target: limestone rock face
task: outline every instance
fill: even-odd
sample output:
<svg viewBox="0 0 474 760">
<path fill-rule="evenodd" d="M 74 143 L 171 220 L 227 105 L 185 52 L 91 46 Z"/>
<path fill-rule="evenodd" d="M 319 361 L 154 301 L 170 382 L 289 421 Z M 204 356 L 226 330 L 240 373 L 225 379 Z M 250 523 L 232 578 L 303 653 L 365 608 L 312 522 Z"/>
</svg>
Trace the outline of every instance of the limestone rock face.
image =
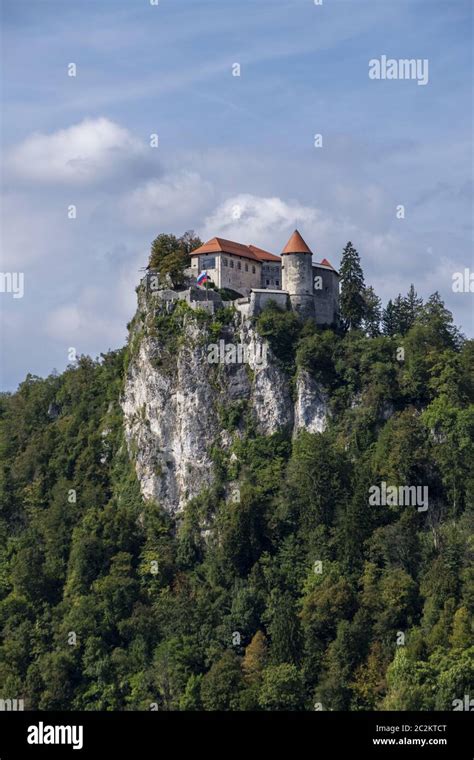
<svg viewBox="0 0 474 760">
<path fill-rule="evenodd" d="M 251 418 L 258 433 L 266 436 L 282 430 L 296 434 L 301 428 L 317 433 L 325 429 L 328 414 L 326 400 L 314 380 L 306 372 L 299 375 L 296 386 L 296 401 L 292 397 L 289 381 L 269 348 L 255 331 L 250 321 L 237 317 L 233 323 L 225 327 L 221 339 L 221 344 L 240 346 L 245 352 L 245 362 L 226 362 L 222 351 L 219 361 L 210 361 L 210 344 L 217 339 L 210 337 L 206 323 L 200 323 L 193 314 L 185 314 L 175 349 L 170 353 L 158 331 L 141 331 L 136 326 L 131 329 L 130 344 L 134 346 L 128 368 L 121 403 L 124 416 L 125 436 L 130 456 L 134 464 L 144 500 L 154 499 L 170 514 L 179 513 L 187 502 L 213 483 L 214 475 L 213 453 L 217 450 L 229 453 L 235 436 L 242 435 L 242 427 L 238 422 L 231 431 L 225 422 L 227 414 L 234 409 L 243 409 Z M 140 325 L 149 322 L 158 306 L 155 300 L 141 298 L 139 302 Z"/>
<path fill-rule="evenodd" d="M 190 322 L 186 329 L 191 346 L 184 345 L 177 355 L 175 365 L 172 369 L 156 366 L 155 360 L 160 351 L 160 338 L 143 337 L 136 355 L 130 363 L 122 400 L 126 438 L 130 454 L 135 463 L 142 494 L 145 499 L 154 498 L 168 511 L 174 513 L 188 500 L 197 494 L 212 481 L 211 446 L 219 437 L 219 426 L 211 404 L 213 392 L 205 364 L 204 346 L 191 348 L 194 331 L 198 328 Z"/>
<path fill-rule="evenodd" d="M 323 433 L 327 426 L 328 416 L 328 399 L 317 382 L 312 378 L 308 372 L 300 371 L 297 378 L 296 385 L 296 397 L 294 411 L 294 436 L 302 429 L 312 433 Z"/>
</svg>

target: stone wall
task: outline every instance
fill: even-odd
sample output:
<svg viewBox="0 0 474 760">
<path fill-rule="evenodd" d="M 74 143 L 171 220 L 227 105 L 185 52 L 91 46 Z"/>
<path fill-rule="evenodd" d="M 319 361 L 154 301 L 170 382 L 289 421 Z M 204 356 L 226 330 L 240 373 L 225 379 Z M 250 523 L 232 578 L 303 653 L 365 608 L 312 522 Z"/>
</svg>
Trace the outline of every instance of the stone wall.
<svg viewBox="0 0 474 760">
<path fill-rule="evenodd" d="M 313 282 L 316 277 L 321 277 L 322 281 L 322 289 L 314 289 L 315 313 L 316 322 L 320 325 L 337 323 L 339 320 L 339 278 L 335 270 L 314 263 L 312 268 Z"/>
<path fill-rule="evenodd" d="M 251 307 L 250 312 L 254 315 L 260 313 L 268 303 L 273 302 L 281 309 L 289 309 L 288 293 L 282 290 L 260 289 L 258 290 L 253 290 L 250 297 L 250 303 Z"/>
</svg>

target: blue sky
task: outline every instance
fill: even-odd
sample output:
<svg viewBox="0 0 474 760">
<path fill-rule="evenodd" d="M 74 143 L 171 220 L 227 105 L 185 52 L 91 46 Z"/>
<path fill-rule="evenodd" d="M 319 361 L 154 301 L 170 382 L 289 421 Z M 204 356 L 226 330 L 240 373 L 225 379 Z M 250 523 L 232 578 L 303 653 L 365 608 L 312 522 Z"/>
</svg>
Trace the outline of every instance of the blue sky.
<svg viewBox="0 0 474 760">
<path fill-rule="evenodd" d="M 472 1 L 468 0 L 324 0 L 321 7 L 308 0 L 160 0 L 157 7 L 144 0 L 1 0 L 2 32 L 2 272 L 24 272 L 24 298 L 2 292 L 2 388 L 12 390 L 29 372 L 41 375 L 66 367 L 69 347 L 93 355 L 123 345 L 135 304 L 135 288 L 152 239 L 161 231 L 179 233 L 192 227 L 204 239 L 218 235 L 280 252 L 296 224 L 318 259 L 326 256 L 335 266 L 348 239 L 359 249 L 366 280 L 384 300 L 407 291 L 412 281 L 423 297 L 438 289 L 466 334 L 473 334 L 472 293 L 452 293 L 452 274 L 472 265 Z M 425 87 L 412 80 L 375 81 L 368 78 L 368 61 L 381 56 L 429 60 L 429 81 Z M 150 134 L 159 134 L 159 148 L 150 148 Z M 77 219 L 67 219 L 68 205 L 77 207 Z M 68 63 L 76 63 L 77 77 L 67 76 Z M 323 147 L 314 148 L 314 134 L 323 135 Z M 397 219 L 396 206 L 405 205 L 405 219 Z M 232 64 L 240 63 L 241 77 L 232 76 Z"/>
</svg>

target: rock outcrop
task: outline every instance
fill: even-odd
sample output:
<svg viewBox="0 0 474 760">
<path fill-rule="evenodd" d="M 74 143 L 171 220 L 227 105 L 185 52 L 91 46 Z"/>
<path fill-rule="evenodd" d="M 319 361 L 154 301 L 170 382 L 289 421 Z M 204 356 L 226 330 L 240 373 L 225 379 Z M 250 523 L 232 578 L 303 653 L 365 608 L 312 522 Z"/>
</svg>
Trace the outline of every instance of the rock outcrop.
<svg viewBox="0 0 474 760">
<path fill-rule="evenodd" d="M 238 314 L 226 324 L 217 340 L 222 346 L 238 346 L 245 350 L 245 362 L 226 360 L 222 350 L 217 362 L 211 360 L 210 345 L 216 345 L 215 332 L 210 333 L 210 322 L 183 307 L 178 334 L 171 340 L 152 327 L 163 308 L 158 299 L 139 291 L 139 309 L 131 327 L 129 346 L 131 354 L 121 401 L 128 449 L 135 466 L 143 498 L 157 500 L 165 510 L 172 514 L 179 512 L 189 500 L 211 485 L 214 478 L 214 455 L 216 447 L 229 454 L 234 438 L 244 433 L 238 423 L 230 435 L 226 421 L 229 411 L 244 409 L 259 434 L 270 435 L 282 430 L 295 434 L 302 429 L 319 433 L 325 428 L 328 414 L 327 400 L 309 373 L 300 373 L 296 382 L 296 399 L 293 398 L 290 380 L 249 320 L 242 320 Z"/>
</svg>

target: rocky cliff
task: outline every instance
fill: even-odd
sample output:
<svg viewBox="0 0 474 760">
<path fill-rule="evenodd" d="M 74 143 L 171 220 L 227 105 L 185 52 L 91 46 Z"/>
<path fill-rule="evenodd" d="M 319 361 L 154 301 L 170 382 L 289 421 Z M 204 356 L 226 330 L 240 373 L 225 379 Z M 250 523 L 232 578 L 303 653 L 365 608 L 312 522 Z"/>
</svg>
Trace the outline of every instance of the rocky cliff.
<svg viewBox="0 0 474 760">
<path fill-rule="evenodd" d="M 308 373 L 300 372 L 293 384 L 271 350 L 258 334 L 253 323 L 227 308 L 224 315 L 213 316 L 191 308 L 182 302 L 165 305 L 156 296 L 139 288 L 138 310 L 130 326 L 129 350 L 130 356 L 121 403 L 124 414 L 126 439 L 144 499 L 156 499 L 171 515 L 179 512 L 189 500 L 213 483 L 215 451 L 231 456 L 234 439 L 243 435 L 245 426 L 251 424 L 258 434 L 268 435 L 281 431 L 294 434 L 303 428 L 313 432 L 323 432 L 327 422 L 328 408 L 324 394 Z M 238 347 L 237 355 L 223 353 L 227 347 Z"/>
</svg>

